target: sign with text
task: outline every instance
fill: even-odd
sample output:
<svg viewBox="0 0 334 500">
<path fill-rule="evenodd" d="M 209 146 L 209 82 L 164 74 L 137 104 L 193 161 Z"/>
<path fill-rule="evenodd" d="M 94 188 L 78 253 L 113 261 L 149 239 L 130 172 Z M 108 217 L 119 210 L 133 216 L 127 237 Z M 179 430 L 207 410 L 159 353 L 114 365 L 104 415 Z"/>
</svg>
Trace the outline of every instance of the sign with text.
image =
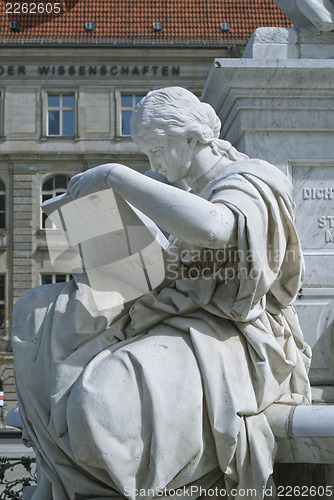
<svg viewBox="0 0 334 500">
<path fill-rule="evenodd" d="M 298 166 L 293 166 L 293 185 L 294 201 L 296 204 L 296 225 L 306 262 L 306 283 L 310 286 L 331 286 L 332 278 L 334 270 L 334 166 L 314 166 L 310 167 Z"/>
<path fill-rule="evenodd" d="M 158 65 L 145 65 L 137 64 L 133 65 L 123 64 L 118 64 L 110 63 L 112 64 L 95 65 L 97 64 L 85 65 L 41 65 L 37 66 L 15 65 L 0 65 L 0 77 L 23 77 L 27 76 L 34 77 L 67 77 L 104 77 L 150 77 L 154 76 L 167 77 L 176 77 L 180 76 L 180 66 Z"/>
<path fill-rule="evenodd" d="M 325 167 L 293 167 L 294 199 L 297 206 L 296 215 L 296 223 L 301 242 L 303 249 L 316 249 L 333 250 L 334 254 L 334 167 Z"/>
</svg>

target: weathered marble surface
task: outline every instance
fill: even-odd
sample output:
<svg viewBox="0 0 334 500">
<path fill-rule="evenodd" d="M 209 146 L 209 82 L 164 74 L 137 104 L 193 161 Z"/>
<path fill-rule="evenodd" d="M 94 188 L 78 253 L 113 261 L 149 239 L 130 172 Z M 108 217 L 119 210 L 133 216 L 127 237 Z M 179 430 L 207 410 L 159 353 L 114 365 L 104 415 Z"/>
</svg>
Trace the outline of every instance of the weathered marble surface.
<svg viewBox="0 0 334 500">
<path fill-rule="evenodd" d="M 322 32 L 313 26 L 306 28 L 276 28 L 262 27 L 255 30 L 250 38 L 243 54 L 243 58 L 264 59 L 270 60 L 281 59 L 334 59 L 333 49 L 334 37 L 334 31 L 326 32 Z"/>
</svg>

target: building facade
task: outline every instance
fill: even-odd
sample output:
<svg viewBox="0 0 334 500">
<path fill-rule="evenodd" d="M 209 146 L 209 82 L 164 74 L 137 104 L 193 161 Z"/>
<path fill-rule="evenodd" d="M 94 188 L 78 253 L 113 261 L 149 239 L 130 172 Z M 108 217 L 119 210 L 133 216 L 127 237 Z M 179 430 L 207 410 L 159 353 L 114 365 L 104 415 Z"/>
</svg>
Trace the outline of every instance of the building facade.
<svg viewBox="0 0 334 500">
<path fill-rule="evenodd" d="M 174 85 L 185 87 L 200 96 L 215 57 L 240 57 L 253 28 L 263 25 L 290 25 L 288 21 L 271 0 L 254 3 L 244 0 L 235 9 L 235 2 L 198 2 L 186 0 L 175 9 L 177 2 L 79 1 L 74 2 L 44 3 L 41 12 L 31 12 L 31 2 L 27 3 L 28 12 L 23 11 L 23 4 L 1 4 L 0 63 L 0 305 L 3 330 L 1 352 L 10 350 L 9 338 L 11 311 L 18 298 L 29 289 L 42 284 L 68 280 L 71 272 L 71 263 L 68 255 L 60 253 L 53 263 L 47 247 L 53 244 L 57 251 L 57 228 L 48 226 L 40 208 L 41 202 L 66 191 L 67 182 L 74 174 L 107 162 L 118 162 L 142 172 L 149 169 L 148 161 L 137 149 L 130 137 L 130 118 L 134 106 L 149 90 Z M 8 410 L 15 399 L 11 369 L 11 355 L 7 353 L 0 360 L 0 376 L 3 380 Z M 54 12 L 56 4 L 61 12 Z"/>
<path fill-rule="evenodd" d="M 22 50 L 13 47 L 2 51 L 1 67 L 2 127 L 3 132 L 0 145 L 0 198 L 1 204 L 0 221 L 2 225 L 0 273 L 3 292 L 0 298 L 5 309 L 10 310 L 20 295 L 32 287 L 54 280 L 66 279 L 69 271 L 64 262 L 59 262 L 52 267 L 48 256 L 46 233 L 57 229 L 47 227 L 40 209 L 41 202 L 66 190 L 67 182 L 72 175 L 105 162 L 119 162 L 141 171 L 149 169 L 147 159 L 138 152 L 130 137 L 130 117 L 135 104 L 151 89 L 174 85 L 185 87 L 200 96 L 201 92 L 214 57 L 213 49 L 182 51 L 160 49 L 134 53 L 132 48 L 124 49 L 86 47 L 81 50 L 51 48 L 41 51 L 33 49 L 25 50 L 22 58 Z"/>
</svg>

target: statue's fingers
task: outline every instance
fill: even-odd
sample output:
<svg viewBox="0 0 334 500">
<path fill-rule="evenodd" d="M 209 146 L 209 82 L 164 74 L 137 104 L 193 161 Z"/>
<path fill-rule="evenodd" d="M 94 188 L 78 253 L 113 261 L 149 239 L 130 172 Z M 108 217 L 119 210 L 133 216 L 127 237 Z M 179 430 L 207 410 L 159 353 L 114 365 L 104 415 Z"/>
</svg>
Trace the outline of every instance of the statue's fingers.
<svg viewBox="0 0 334 500">
<path fill-rule="evenodd" d="M 71 192 L 71 189 L 78 183 L 80 174 L 76 174 L 78 175 L 73 176 L 70 180 L 67 187 L 67 191 L 70 192 Z"/>
<path fill-rule="evenodd" d="M 73 198 L 78 198 L 80 195 L 80 188 L 79 183 L 76 183 L 71 190 L 70 194 L 71 194 Z"/>
<path fill-rule="evenodd" d="M 80 186 L 79 179 L 78 179 L 74 182 L 73 182 L 72 187 L 71 185 L 69 191 L 72 195 L 74 194 L 76 190 L 78 190 Z"/>
</svg>

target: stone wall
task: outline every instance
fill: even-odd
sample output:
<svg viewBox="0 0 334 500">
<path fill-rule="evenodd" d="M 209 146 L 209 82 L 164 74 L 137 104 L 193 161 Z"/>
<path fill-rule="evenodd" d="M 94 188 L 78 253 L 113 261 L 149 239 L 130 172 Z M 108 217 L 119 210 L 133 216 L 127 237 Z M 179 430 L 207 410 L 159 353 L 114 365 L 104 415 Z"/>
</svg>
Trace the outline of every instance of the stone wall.
<svg viewBox="0 0 334 500">
<path fill-rule="evenodd" d="M 13 196 L 12 200 L 13 206 L 13 218 L 12 237 L 13 244 L 12 249 L 13 255 L 12 260 L 13 264 L 12 271 L 13 303 L 15 303 L 22 294 L 33 286 L 32 273 L 33 266 L 32 243 L 33 230 L 32 223 L 33 199 L 33 175 L 17 173 L 13 177 Z"/>
</svg>

